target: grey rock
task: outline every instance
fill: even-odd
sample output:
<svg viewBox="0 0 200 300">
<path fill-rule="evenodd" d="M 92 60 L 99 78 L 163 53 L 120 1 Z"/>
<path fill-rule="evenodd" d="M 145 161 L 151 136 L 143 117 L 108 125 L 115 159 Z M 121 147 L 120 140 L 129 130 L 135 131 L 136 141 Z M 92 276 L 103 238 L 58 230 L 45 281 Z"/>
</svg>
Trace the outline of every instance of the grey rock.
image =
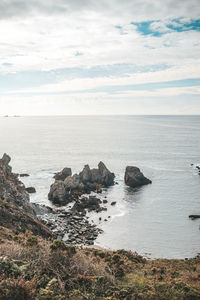
<svg viewBox="0 0 200 300">
<path fill-rule="evenodd" d="M 89 165 L 85 165 L 82 171 L 81 173 L 80 171 L 79 177 L 80 175 L 80 180 L 84 183 L 91 182 L 91 178 L 92 176 L 91 171 Z"/>
<path fill-rule="evenodd" d="M 63 205 L 68 203 L 69 201 L 69 195 L 66 191 L 64 182 L 62 181 L 54 181 L 56 182 L 52 184 L 50 188 L 50 191 L 48 195 L 48 199 L 52 201 L 54 203 L 59 205 Z"/>
<path fill-rule="evenodd" d="M 33 187 L 27 187 L 26 190 L 28 193 L 36 193 L 36 189 Z"/>
<path fill-rule="evenodd" d="M 43 205 L 41 205 L 37 203 L 30 203 L 31 206 L 35 212 L 37 216 L 39 215 L 43 215 L 53 213 L 53 209 L 51 207 Z"/>
<path fill-rule="evenodd" d="M 99 162 L 98 169 L 90 169 L 89 165 L 85 165 L 82 171 L 78 174 L 71 175 L 71 169 L 67 168 L 64 169 L 60 172 L 55 175 L 55 178 L 59 178 L 63 180 L 56 180 L 54 184 L 51 186 L 50 191 L 48 196 L 51 201 L 57 204 L 66 204 L 73 200 L 78 199 L 79 196 L 85 193 L 90 194 L 91 191 L 96 191 L 101 194 L 103 186 L 107 187 L 114 184 L 114 179 L 115 175 L 108 170 L 103 162 Z M 67 177 L 64 179 L 65 175 Z"/>
<path fill-rule="evenodd" d="M 20 207 L 24 210 L 29 212 L 30 214 L 34 215 L 34 213 L 32 209 L 29 204 L 29 195 L 25 188 L 24 184 L 18 179 L 18 175 L 13 173 L 12 174 L 12 169 L 9 163 L 11 159 L 9 155 L 5 154 L 4 154 L 2 158 L 1 160 L 0 158 L 0 199 L 18 206 Z"/>
<path fill-rule="evenodd" d="M 96 169 L 94 168 L 92 169 L 91 170 L 91 182 L 93 183 L 97 183 L 102 184 L 102 180 L 100 171 L 98 170 L 100 169 Z"/>
<path fill-rule="evenodd" d="M 30 176 L 30 175 L 26 173 L 19 174 L 20 177 L 26 177 Z"/>
<path fill-rule="evenodd" d="M 102 161 L 100 161 L 99 165 L 98 163 L 98 168 L 101 175 L 102 180 L 102 184 L 106 186 L 110 186 L 114 184 L 114 180 L 115 176 L 114 173 L 112 173 L 110 172 Z"/>
<path fill-rule="evenodd" d="M 194 220 L 198 218 L 200 218 L 200 215 L 196 215 L 192 214 L 194 215 L 189 215 L 189 219 L 190 217 L 193 221 Z"/>
<path fill-rule="evenodd" d="M 1 159 L 3 164 L 8 165 L 11 160 L 10 156 L 5 153 L 4 154 L 2 158 L 3 159 Z"/>
<path fill-rule="evenodd" d="M 144 176 L 140 169 L 134 166 L 127 166 L 125 172 L 124 180 L 126 185 L 127 185 L 134 188 L 134 187 L 138 187 L 144 185 L 152 183 L 152 181 Z"/>
</svg>

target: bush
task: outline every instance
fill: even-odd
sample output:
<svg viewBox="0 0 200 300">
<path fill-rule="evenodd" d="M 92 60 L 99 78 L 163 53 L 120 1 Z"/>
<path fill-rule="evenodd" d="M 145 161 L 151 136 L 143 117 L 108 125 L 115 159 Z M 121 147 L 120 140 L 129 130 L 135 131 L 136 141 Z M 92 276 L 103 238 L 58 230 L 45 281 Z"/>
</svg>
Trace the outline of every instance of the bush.
<svg viewBox="0 0 200 300">
<path fill-rule="evenodd" d="M 34 277 L 31 281 L 27 281 L 22 277 L 21 277 L 17 279 L 1 279 L 0 277 L 0 300 L 33 300 L 35 299 L 34 294 L 35 294 L 36 282 L 35 278 Z"/>
</svg>

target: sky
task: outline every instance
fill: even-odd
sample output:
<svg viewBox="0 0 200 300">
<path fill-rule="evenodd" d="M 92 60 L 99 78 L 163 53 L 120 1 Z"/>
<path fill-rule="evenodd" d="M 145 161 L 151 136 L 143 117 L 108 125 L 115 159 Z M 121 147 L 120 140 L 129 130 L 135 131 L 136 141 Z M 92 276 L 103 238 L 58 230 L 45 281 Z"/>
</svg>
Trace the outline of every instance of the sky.
<svg viewBox="0 0 200 300">
<path fill-rule="evenodd" d="M 200 114 L 200 0 L 194 0 L 108 0 L 7 0 L 0 0 L 0 115 L 75 115 L 106 114 Z"/>
</svg>

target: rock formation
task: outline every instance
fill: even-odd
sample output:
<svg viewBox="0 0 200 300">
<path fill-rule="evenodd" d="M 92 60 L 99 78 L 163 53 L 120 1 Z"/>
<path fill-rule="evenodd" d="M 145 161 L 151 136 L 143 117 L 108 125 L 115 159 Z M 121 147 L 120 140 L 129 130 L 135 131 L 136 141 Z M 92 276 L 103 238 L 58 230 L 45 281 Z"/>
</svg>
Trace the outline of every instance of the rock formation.
<svg viewBox="0 0 200 300">
<path fill-rule="evenodd" d="M 35 234 L 40 235 L 46 238 L 53 236 L 50 230 L 40 222 L 36 217 L 35 211 L 29 201 L 29 195 L 23 183 L 18 179 L 18 175 L 13 173 L 10 165 L 9 167 L 10 157 L 5 153 L 0 161 L 0 226 L 4 226 L 12 230 L 19 232 L 25 232 L 26 230 L 30 230 Z"/>
<path fill-rule="evenodd" d="M 63 169 L 63 171 L 59 172 L 59 176 L 55 176 L 55 182 L 51 185 L 50 190 L 48 197 L 52 202 L 59 205 L 63 205 L 68 203 L 82 194 L 86 193 L 90 193 L 90 191 L 99 191 L 103 187 L 108 187 L 114 184 L 115 175 L 109 171 L 103 162 L 98 163 L 98 169 L 90 169 L 89 165 L 85 165 L 82 171 L 79 174 L 69 175 L 70 171 L 64 173 L 68 175 L 65 178 L 63 182 L 63 177 L 61 173 L 65 170 L 72 170 L 68 168 Z M 57 178 L 62 178 L 62 180 L 58 180 Z"/>
<path fill-rule="evenodd" d="M 0 199 L 12 204 L 17 205 L 25 209 L 29 202 L 29 195 L 25 188 L 24 184 L 18 179 L 18 175 L 13 173 L 12 174 L 12 169 L 9 165 L 9 163 L 11 159 L 7 154 L 4 154 L 2 158 L 1 160 L 0 158 Z"/>
<path fill-rule="evenodd" d="M 152 183 L 152 181 L 145 177 L 141 171 L 140 170 L 140 169 L 134 166 L 127 166 L 125 172 L 124 180 L 126 185 L 127 185 L 134 188 L 134 187 L 138 187 L 144 185 Z"/>
</svg>

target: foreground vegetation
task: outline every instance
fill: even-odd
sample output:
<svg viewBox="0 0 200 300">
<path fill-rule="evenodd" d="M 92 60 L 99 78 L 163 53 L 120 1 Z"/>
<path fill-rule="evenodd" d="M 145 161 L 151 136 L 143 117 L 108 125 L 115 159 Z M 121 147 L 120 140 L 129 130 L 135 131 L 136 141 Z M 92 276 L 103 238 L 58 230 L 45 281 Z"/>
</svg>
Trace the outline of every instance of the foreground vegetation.
<svg viewBox="0 0 200 300">
<path fill-rule="evenodd" d="M 24 233 L 14 231 L 4 227 L 0 227 L 0 300 L 9 300 L 37 299 L 39 300 L 64 299 L 72 299 L 76 300 L 83 299 L 154 299 L 175 299 L 179 300 L 184 299 L 200 299 L 200 258 L 196 258 L 189 260 L 147 260 L 135 253 L 123 250 L 114 251 L 107 251 L 69 246 L 58 240 L 51 240 L 47 241 L 40 237 L 33 235 L 29 230 Z"/>
</svg>

